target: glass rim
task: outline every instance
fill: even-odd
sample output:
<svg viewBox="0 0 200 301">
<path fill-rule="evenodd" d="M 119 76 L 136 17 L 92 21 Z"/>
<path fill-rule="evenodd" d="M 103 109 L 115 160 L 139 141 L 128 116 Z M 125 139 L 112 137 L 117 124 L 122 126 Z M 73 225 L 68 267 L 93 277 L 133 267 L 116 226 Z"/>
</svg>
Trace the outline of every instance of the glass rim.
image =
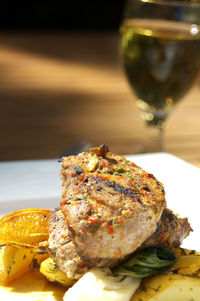
<svg viewBox="0 0 200 301">
<path fill-rule="evenodd" d="M 187 7 L 196 8 L 194 7 L 200 8 L 200 1 L 195 1 L 191 2 L 187 0 L 136 0 L 136 2 L 138 2 L 146 4 L 151 4 L 167 6 L 172 6 Z M 135 3 L 135 0 L 131 0 L 131 2 L 134 1 Z"/>
</svg>

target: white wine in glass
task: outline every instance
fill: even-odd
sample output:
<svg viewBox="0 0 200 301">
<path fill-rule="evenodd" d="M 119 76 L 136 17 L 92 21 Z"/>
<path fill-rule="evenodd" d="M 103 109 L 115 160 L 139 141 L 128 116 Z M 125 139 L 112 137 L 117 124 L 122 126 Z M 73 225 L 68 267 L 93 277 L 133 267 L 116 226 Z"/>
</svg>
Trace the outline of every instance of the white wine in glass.
<svg viewBox="0 0 200 301">
<path fill-rule="evenodd" d="M 151 128 L 157 129 L 157 142 L 152 149 L 152 146 L 144 151 L 163 151 L 165 148 L 163 138 L 163 132 L 168 115 L 172 111 L 174 107 L 191 88 L 199 72 L 200 62 L 200 3 L 180 0 L 154 0 L 128 0 L 123 21 L 120 29 L 121 37 L 121 50 L 123 66 L 129 83 L 137 97 L 137 105 L 142 111 L 142 115 L 147 125 Z"/>
</svg>

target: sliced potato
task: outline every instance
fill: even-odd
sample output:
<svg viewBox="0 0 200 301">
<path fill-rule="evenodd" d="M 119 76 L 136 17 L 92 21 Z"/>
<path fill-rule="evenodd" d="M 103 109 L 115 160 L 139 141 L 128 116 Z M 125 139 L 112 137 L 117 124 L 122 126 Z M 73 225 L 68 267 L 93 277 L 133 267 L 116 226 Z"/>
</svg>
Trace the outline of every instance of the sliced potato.
<svg viewBox="0 0 200 301">
<path fill-rule="evenodd" d="M 68 278 L 66 274 L 60 271 L 56 264 L 53 260 L 52 258 L 48 258 L 42 262 L 40 266 L 40 271 L 49 281 L 53 282 L 57 282 L 63 285 L 63 286 L 70 287 L 75 283 L 75 280 Z"/>
<path fill-rule="evenodd" d="M 178 258 L 184 256 L 191 256 L 193 255 L 200 256 L 200 252 L 199 252 L 195 250 L 185 249 L 178 247 L 180 248 L 175 248 L 174 251 L 177 257 Z"/>
<path fill-rule="evenodd" d="M 0 285 L 7 285 L 15 279 L 17 278 L 24 273 L 32 269 L 43 260 L 49 256 L 46 254 L 41 254 L 41 255 L 36 253 L 32 250 L 24 248 L 18 248 L 11 246 L 5 246 L 0 248 Z"/>
<path fill-rule="evenodd" d="M 49 218 L 52 210 L 42 209 L 23 209 L 25 210 L 20 210 L 9 214 L 5 216 L 0 219 L 0 230 L 1 228 L 0 237 L 0 245 L 6 245 L 4 244 L 15 245 L 35 246 L 42 242 L 48 240 L 49 232 Z"/>
<path fill-rule="evenodd" d="M 171 300 L 176 301 L 200 301 L 200 279 L 190 277 L 171 273 L 167 273 L 169 274 L 158 275 L 144 280 L 139 288 L 130 301 L 167 301 Z"/>
<path fill-rule="evenodd" d="M 170 271 L 187 276 L 191 276 L 195 277 L 200 278 L 200 252 L 193 250 L 184 249 L 180 248 L 178 248 L 174 250 L 176 254 L 177 258 L 177 262 L 170 268 Z"/>
<path fill-rule="evenodd" d="M 190 255 L 188 256 L 180 256 L 177 261 L 171 268 L 170 270 L 173 272 L 174 271 L 179 274 L 185 275 L 192 276 L 200 277 L 200 256 L 194 255 Z"/>
</svg>

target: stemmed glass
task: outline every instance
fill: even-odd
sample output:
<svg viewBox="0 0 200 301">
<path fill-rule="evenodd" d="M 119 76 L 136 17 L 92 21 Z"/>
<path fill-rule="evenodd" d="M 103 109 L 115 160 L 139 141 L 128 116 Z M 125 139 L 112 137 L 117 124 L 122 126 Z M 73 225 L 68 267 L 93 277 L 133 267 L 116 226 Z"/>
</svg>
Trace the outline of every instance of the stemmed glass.
<svg viewBox="0 0 200 301">
<path fill-rule="evenodd" d="M 180 0 L 128 0 L 126 4 L 123 20 L 120 28 L 121 38 L 121 53 L 123 66 L 129 83 L 137 98 L 137 106 L 141 109 L 143 118 L 149 129 L 156 130 L 156 142 L 145 144 L 143 151 L 161 151 L 165 150 L 163 134 L 167 118 L 176 105 L 191 88 L 196 78 L 200 68 L 200 4 L 198 1 Z"/>
</svg>

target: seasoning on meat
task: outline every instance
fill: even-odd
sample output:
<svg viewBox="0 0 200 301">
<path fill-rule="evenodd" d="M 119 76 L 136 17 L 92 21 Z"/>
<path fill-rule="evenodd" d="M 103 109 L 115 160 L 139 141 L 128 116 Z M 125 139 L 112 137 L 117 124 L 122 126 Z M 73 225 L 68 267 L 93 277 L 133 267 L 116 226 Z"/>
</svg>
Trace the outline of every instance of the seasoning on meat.
<svg viewBox="0 0 200 301">
<path fill-rule="evenodd" d="M 155 231 L 162 212 L 166 204 L 163 186 L 153 175 L 148 173 L 124 158 L 108 152 L 104 152 L 109 148 L 102 146 L 94 150 L 74 156 L 63 158 L 62 165 L 61 176 L 63 180 L 63 190 L 62 195 L 61 208 L 66 218 L 70 232 L 77 250 L 81 257 L 90 262 L 107 258 L 121 258 L 133 252 Z M 82 173 L 77 173 L 77 169 L 82 171 Z M 91 161 L 96 163 L 91 165 Z"/>
</svg>

